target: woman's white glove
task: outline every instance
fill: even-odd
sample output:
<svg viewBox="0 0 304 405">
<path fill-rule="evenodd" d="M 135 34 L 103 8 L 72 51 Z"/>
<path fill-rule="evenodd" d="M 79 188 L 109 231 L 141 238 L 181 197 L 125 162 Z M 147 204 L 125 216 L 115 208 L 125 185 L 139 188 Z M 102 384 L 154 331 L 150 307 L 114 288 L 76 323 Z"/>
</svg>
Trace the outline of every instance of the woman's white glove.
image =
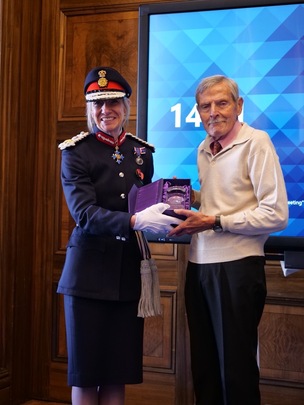
<svg viewBox="0 0 304 405">
<path fill-rule="evenodd" d="M 180 224 L 182 220 L 162 213 L 167 209 L 170 208 L 170 204 L 161 203 L 157 203 L 135 214 L 135 224 L 133 229 L 143 231 L 145 230 L 154 233 L 159 233 L 168 232 L 172 230 L 172 226 Z"/>
</svg>

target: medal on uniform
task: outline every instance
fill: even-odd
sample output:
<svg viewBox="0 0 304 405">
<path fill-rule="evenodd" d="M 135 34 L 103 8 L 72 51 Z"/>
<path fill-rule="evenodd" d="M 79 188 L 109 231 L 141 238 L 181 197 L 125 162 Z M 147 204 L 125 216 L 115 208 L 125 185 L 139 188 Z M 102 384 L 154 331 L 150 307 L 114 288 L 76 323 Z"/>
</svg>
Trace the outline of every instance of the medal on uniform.
<svg viewBox="0 0 304 405">
<path fill-rule="evenodd" d="M 114 152 L 111 156 L 114 161 L 118 164 L 121 164 L 124 159 L 124 155 L 119 151 L 119 146 L 123 144 L 126 138 L 126 133 L 127 132 L 123 131 L 116 141 L 112 136 L 111 136 L 101 131 L 96 132 L 96 139 L 99 141 L 111 146 L 115 146 L 115 150 Z"/>
<path fill-rule="evenodd" d="M 138 165 L 142 165 L 144 161 L 143 160 L 141 156 L 142 155 L 146 153 L 146 148 L 144 147 L 134 147 L 134 154 L 138 156 L 136 158 L 135 160 Z"/>
<path fill-rule="evenodd" d="M 137 156 L 136 161 L 136 162 L 138 165 L 142 165 L 143 163 L 143 159 L 139 156 Z"/>
<path fill-rule="evenodd" d="M 121 164 L 124 158 L 124 155 L 119 151 L 119 147 L 117 146 L 115 147 L 115 151 L 112 155 L 112 158 L 116 163 Z"/>
</svg>

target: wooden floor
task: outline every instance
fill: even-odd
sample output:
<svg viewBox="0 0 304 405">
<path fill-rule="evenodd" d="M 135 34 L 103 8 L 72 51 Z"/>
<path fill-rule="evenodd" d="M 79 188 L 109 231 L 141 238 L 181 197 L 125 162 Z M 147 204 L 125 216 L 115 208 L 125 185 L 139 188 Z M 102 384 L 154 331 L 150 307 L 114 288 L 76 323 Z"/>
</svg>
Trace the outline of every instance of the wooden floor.
<svg viewBox="0 0 304 405">
<path fill-rule="evenodd" d="M 22 405 L 70 405 L 70 404 L 59 402 L 61 403 L 57 402 L 50 402 L 34 400 L 30 400 L 32 401 L 29 401 L 25 403 L 21 404 Z"/>
<path fill-rule="evenodd" d="M 292 391 L 288 393 L 281 389 L 277 392 L 271 392 L 271 388 L 267 394 L 262 392 L 262 398 L 261 405 L 304 405 L 304 390 L 301 390 L 301 394 L 297 393 L 297 395 L 293 396 Z M 32 400 L 20 405 L 71 405 L 67 403 L 57 402 L 49 402 L 36 400 Z M 277 388 L 273 390 L 277 391 Z"/>
<path fill-rule="evenodd" d="M 304 389 L 299 389 L 291 388 L 266 385 L 261 385 L 261 405 L 304 405 Z M 51 402 L 36 400 L 30 400 L 20 405 L 70 405 L 70 403 L 56 402 Z M 137 401 L 134 405 L 138 405 Z M 159 405 L 158 401 L 155 405 Z"/>
</svg>

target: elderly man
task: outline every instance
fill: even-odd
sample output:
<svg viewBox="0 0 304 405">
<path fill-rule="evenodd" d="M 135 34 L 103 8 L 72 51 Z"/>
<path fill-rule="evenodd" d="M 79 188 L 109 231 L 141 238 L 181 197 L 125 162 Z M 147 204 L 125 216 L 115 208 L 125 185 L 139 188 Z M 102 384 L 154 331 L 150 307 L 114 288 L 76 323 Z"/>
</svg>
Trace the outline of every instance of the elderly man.
<svg viewBox="0 0 304 405">
<path fill-rule="evenodd" d="M 240 122 L 238 118 L 242 111 L 243 100 L 239 95 L 238 85 L 232 80 L 224 76 L 217 75 L 203 79 L 196 91 L 197 110 L 208 135 L 198 148 L 197 163 L 201 189 L 193 193 L 193 206 L 199 208 L 199 212 L 188 210 L 174 210 L 179 214 L 186 215 L 187 219 L 170 232 L 170 236 L 192 234 L 185 289 L 186 306 L 190 333 L 192 372 L 197 405 L 260 405 L 258 364 L 256 360 L 259 322 L 263 311 L 266 294 L 264 244 L 270 234 L 286 227 L 288 218 L 288 204 L 283 176 L 275 149 L 267 133 Z"/>
</svg>

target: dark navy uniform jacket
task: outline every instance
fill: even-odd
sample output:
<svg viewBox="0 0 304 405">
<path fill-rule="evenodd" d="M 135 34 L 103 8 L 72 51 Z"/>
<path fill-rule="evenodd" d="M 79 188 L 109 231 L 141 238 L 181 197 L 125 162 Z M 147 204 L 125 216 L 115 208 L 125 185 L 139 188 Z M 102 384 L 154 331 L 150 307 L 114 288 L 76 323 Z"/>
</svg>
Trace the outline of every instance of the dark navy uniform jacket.
<svg viewBox="0 0 304 405">
<path fill-rule="evenodd" d="M 65 263 L 58 287 L 58 292 L 64 294 L 97 299 L 110 300 L 138 300 L 140 296 L 141 283 L 140 276 L 140 265 L 141 257 L 135 233 L 130 227 L 130 219 L 131 215 L 128 211 L 128 194 L 134 183 L 139 187 L 151 182 L 153 174 L 153 147 L 130 134 L 118 149 L 125 157 L 120 165 L 111 158 L 115 148 L 97 140 L 95 134 L 91 134 L 73 145 L 62 150 L 61 180 L 68 208 L 76 224 L 68 243 Z M 145 153 L 141 155 L 143 161 L 142 165 L 137 165 L 133 147 L 142 148 Z M 144 177 L 141 181 L 135 172 L 138 168 Z"/>
</svg>

